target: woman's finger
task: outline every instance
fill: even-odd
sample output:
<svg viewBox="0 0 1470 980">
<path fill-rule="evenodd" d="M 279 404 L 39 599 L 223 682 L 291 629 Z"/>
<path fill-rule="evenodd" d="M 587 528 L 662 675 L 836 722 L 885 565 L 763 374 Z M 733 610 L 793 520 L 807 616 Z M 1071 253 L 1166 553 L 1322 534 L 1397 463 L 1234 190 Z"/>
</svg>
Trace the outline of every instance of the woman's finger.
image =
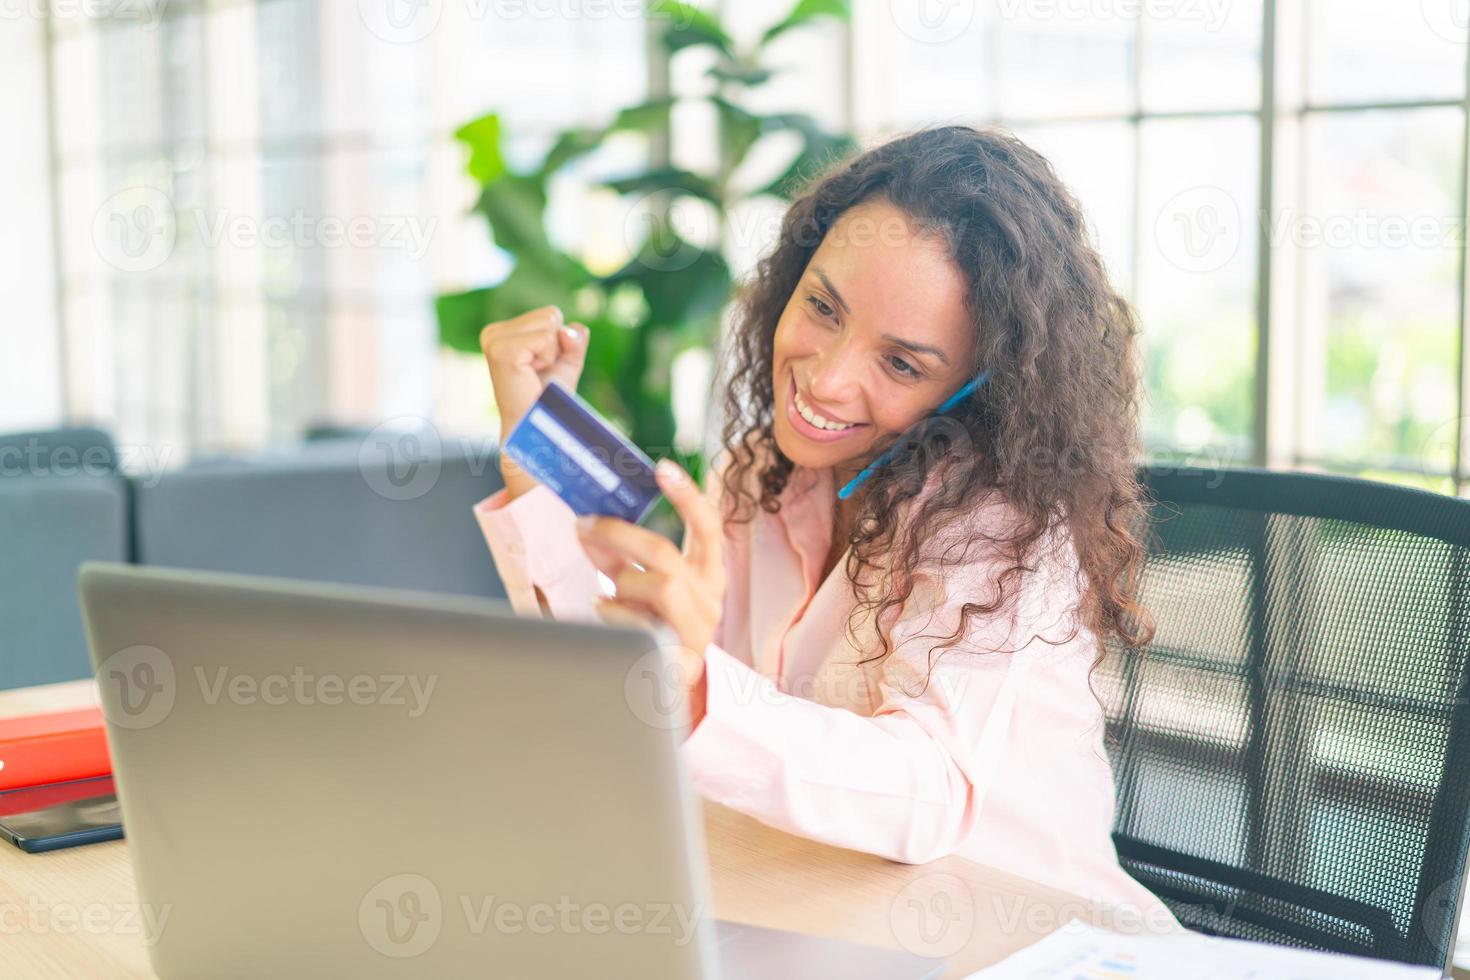
<svg viewBox="0 0 1470 980">
<path fill-rule="evenodd" d="M 510 320 L 490 324 L 482 329 L 480 336 L 481 351 L 492 361 L 522 355 L 529 350 L 536 356 L 555 358 L 559 350 L 557 338 L 564 325 L 561 311 L 552 305 L 534 310 Z"/>
<path fill-rule="evenodd" d="M 613 578 L 617 601 L 639 603 L 652 610 L 655 615 L 681 636 L 689 635 L 699 624 L 701 617 L 708 614 L 686 580 L 630 567 Z"/>
<path fill-rule="evenodd" d="M 677 605 L 676 598 L 677 580 L 660 573 L 651 572 L 629 565 L 611 577 L 619 600 L 639 602 L 651 609 L 668 623 L 670 610 L 666 607 Z"/>
<path fill-rule="evenodd" d="M 480 339 L 483 348 L 490 340 L 530 330 L 539 330 L 560 326 L 564 321 L 562 311 L 554 305 L 546 305 L 526 312 L 508 320 L 491 323 L 482 328 Z"/>
<path fill-rule="evenodd" d="M 567 324 L 556 332 L 559 349 L 557 360 L 558 364 L 580 364 L 585 356 L 586 343 L 590 336 L 589 327 L 579 322 L 573 322 Z"/>
<path fill-rule="evenodd" d="M 715 595 L 685 579 L 670 579 L 662 574 L 641 569 L 630 563 L 615 574 L 609 573 L 615 589 L 615 598 L 663 621 L 671 626 L 694 625 L 702 621 L 708 623 L 717 622 L 723 612 L 723 595 Z"/>
<path fill-rule="evenodd" d="M 558 350 L 558 342 L 554 334 L 548 331 L 535 331 L 492 340 L 484 349 L 496 395 L 500 396 L 502 387 L 511 386 L 516 394 L 528 403 L 534 400 L 544 386 L 542 374 L 555 360 Z"/>
<path fill-rule="evenodd" d="M 577 519 L 578 533 L 582 541 L 606 548 L 650 570 L 674 573 L 684 560 L 678 548 L 665 537 L 620 518 L 588 515 Z"/>
<path fill-rule="evenodd" d="M 618 552 L 584 539 L 581 543 L 584 551 L 594 566 L 601 572 L 613 579 L 626 568 L 633 567 L 631 563 Z"/>
<path fill-rule="evenodd" d="M 539 373 L 548 372 L 569 387 L 575 387 L 581 372 L 590 333 L 586 325 L 578 322 L 564 323 L 560 311 L 554 307 L 547 307 L 511 321 L 489 325 L 481 332 L 481 347 L 492 367 L 501 362 L 527 365 Z"/>
<path fill-rule="evenodd" d="M 626 626 L 653 630 L 657 629 L 656 617 L 631 603 L 623 602 L 613 598 L 601 598 L 596 601 L 595 608 L 600 618 L 610 625 Z"/>
<path fill-rule="evenodd" d="M 685 552 L 693 564 L 704 573 L 723 569 L 723 532 L 720 516 L 685 470 L 671 459 L 665 458 L 656 463 L 655 472 L 657 481 L 684 523 L 686 530 Z"/>
</svg>

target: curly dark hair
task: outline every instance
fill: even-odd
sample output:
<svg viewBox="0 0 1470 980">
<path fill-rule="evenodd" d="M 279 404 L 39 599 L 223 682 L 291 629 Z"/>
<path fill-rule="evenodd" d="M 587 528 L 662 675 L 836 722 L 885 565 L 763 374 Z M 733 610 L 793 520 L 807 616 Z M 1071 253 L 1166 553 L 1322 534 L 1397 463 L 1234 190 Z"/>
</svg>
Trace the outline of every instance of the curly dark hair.
<svg viewBox="0 0 1470 980">
<path fill-rule="evenodd" d="M 779 319 L 817 247 L 842 213 L 868 200 L 887 200 L 943 244 L 966 278 L 965 304 L 978 339 L 974 374 L 988 370 L 988 382 L 947 418 L 931 418 L 876 449 L 903 442 L 892 464 L 879 469 L 861 488 L 845 571 L 859 597 L 848 632 L 863 612 L 876 612 L 874 623 L 910 598 L 916 569 L 946 529 L 960 527 L 982 502 L 1001 499 L 1018 518 L 985 543 L 1001 549 L 1007 563 L 988 597 L 966 597 L 959 625 L 943 646 L 953 646 L 974 616 L 993 616 L 1016 594 L 1024 574 L 1034 570 L 1038 545 L 1059 529 L 1076 549 L 1080 598 L 1073 622 L 1090 629 L 1098 640 L 1096 668 L 1110 636 L 1131 647 L 1149 643 L 1154 625 L 1136 597 L 1145 550 L 1140 538 L 1146 513 L 1136 475 L 1140 382 L 1137 317 L 1131 305 L 1112 288 L 1079 205 L 1045 158 L 1003 128 L 954 125 L 914 131 L 835 164 L 809 184 L 784 214 L 778 241 L 739 290 L 730 344 L 722 442 L 731 454 L 722 478 L 727 521 L 750 521 L 754 504 L 773 514 L 796 464 L 781 453 L 774 439 L 774 338 Z M 942 468 L 935 492 L 916 501 L 936 467 Z M 887 658 L 889 641 L 879 629 L 882 652 L 862 662 Z M 867 568 L 889 573 L 864 582 Z"/>
</svg>

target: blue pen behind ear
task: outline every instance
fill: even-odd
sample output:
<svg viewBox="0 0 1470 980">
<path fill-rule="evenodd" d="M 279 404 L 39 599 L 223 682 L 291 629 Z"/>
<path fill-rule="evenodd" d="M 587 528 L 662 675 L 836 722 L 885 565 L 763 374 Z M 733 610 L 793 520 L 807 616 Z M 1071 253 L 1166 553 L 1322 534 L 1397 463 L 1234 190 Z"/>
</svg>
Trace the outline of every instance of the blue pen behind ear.
<svg viewBox="0 0 1470 980">
<path fill-rule="evenodd" d="M 904 444 L 904 440 L 900 440 L 861 471 L 838 492 L 838 499 L 846 499 L 867 479 L 880 467 L 888 462 Z M 942 415 L 951 411 L 988 380 L 989 371 L 982 371 L 980 375 L 965 384 L 951 396 L 935 411 L 934 415 Z"/>
</svg>

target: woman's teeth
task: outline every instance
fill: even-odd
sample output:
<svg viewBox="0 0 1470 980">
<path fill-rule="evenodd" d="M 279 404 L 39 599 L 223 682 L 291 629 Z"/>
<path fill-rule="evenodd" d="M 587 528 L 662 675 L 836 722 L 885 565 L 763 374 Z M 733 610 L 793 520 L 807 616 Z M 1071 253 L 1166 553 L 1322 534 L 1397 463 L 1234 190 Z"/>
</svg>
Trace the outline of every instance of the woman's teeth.
<svg viewBox="0 0 1470 980">
<path fill-rule="evenodd" d="M 798 391 L 794 391 L 795 403 L 799 414 L 807 421 L 816 427 L 833 431 L 839 431 L 854 427 L 855 423 L 839 423 L 831 421 L 818 414 L 808 405 L 804 402 Z"/>
</svg>

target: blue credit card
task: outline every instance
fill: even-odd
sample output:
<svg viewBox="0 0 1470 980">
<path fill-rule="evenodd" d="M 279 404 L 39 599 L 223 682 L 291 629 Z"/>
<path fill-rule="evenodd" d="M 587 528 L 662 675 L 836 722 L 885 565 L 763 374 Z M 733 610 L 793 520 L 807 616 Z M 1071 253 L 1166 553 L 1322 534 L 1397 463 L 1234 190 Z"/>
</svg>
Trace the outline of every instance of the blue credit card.
<svg viewBox="0 0 1470 980">
<path fill-rule="evenodd" d="M 553 378 L 503 443 L 503 451 L 527 472 L 554 492 L 579 515 L 593 514 L 618 517 L 636 523 L 646 515 L 661 494 L 655 481 L 653 461 L 602 417 L 591 405 Z"/>
</svg>

